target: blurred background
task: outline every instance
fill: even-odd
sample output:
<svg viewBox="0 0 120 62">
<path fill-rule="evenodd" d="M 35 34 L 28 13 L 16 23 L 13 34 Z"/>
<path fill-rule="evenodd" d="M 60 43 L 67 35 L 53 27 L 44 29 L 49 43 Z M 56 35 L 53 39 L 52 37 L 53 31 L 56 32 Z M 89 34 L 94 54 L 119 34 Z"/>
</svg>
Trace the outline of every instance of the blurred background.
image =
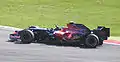
<svg viewBox="0 0 120 62">
<path fill-rule="evenodd" d="M 25 28 L 31 25 L 37 25 L 42 27 L 46 27 L 51 28 L 49 27 L 54 27 L 55 24 L 57 24 L 61 26 L 65 26 L 65 24 L 72 20 L 78 23 L 84 24 L 91 29 L 97 28 L 97 26 L 105 26 L 111 28 L 111 35 L 114 36 L 120 36 L 120 3 L 119 5 L 120 0 L 0 0 L 0 25 L 4 25 L 16 27 L 21 28 Z"/>
</svg>

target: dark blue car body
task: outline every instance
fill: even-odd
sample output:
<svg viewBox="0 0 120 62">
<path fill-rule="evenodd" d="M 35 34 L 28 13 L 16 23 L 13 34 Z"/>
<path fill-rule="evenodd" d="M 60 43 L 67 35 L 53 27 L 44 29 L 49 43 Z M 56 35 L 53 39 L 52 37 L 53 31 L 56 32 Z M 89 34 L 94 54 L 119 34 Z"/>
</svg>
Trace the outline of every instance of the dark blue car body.
<svg viewBox="0 0 120 62">
<path fill-rule="evenodd" d="M 34 26 L 30 26 L 29 28 L 18 31 L 15 31 L 15 33 L 10 34 L 9 39 L 10 37 L 10 40 L 18 42 L 19 39 L 19 43 L 21 44 L 28 43 L 26 44 L 34 42 L 41 43 L 50 43 L 57 44 L 55 43 L 62 44 L 76 45 L 80 46 L 78 45 L 84 45 L 88 47 L 95 47 L 99 45 L 102 45 L 104 40 L 108 40 L 107 39 L 110 35 L 110 28 L 107 28 L 103 26 L 99 26 L 95 29 L 91 30 L 84 25 L 82 24 L 69 24 L 68 28 L 67 26 L 68 31 L 61 31 L 66 28 L 63 28 L 56 27 L 55 29 L 51 28 L 52 29 L 44 28 L 39 28 Z M 71 38 L 66 40 L 64 36 L 67 35 L 69 37 L 71 34 Z M 65 34 L 69 31 L 71 33 L 69 34 Z M 71 30 L 70 29 L 69 28 L 76 28 Z M 76 37 L 77 39 L 77 40 L 73 38 Z M 62 34 L 62 36 L 60 32 L 64 33 Z M 75 32 L 78 34 L 73 34 Z M 61 36 L 63 37 L 60 37 Z"/>
</svg>

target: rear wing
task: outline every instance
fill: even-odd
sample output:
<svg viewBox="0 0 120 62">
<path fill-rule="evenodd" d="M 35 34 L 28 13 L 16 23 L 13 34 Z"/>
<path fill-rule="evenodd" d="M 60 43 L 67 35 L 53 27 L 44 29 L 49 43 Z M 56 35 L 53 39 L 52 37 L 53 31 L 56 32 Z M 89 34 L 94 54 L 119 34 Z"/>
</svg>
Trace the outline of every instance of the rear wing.
<svg viewBox="0 0 120 62">
<path fill-rule="evenodd" d="M 94 29 L 93 32 L 99 36 L 99 35 L 103 35 L 109 37 L 110 37 L 110 28 L 107 28 L 103 26 L 98 26 L 97 29 Z"/>
<path fill-rule="evenodd" d="M 105 28 L 105 32 L 106 32 L 108 37 L 110 37 L 110 28 Z"/>
</svg>

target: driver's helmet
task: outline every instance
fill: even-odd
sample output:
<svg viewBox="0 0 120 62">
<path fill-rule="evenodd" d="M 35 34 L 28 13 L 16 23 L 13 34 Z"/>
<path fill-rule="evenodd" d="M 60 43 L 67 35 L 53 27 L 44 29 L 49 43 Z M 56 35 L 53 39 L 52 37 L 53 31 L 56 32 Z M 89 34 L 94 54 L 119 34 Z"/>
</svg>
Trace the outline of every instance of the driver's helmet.
<svg viewBox="0 0 120 62">
<path fill-rule="evenodd" d="M 73 28 L 75 26 L 75 22 L 74 21 L 70 21 L 67 25 L 68 28 Z"/>
<path fill-rule="evenodd" d="M 74 21 L 70 21 L 69 24 L 75 24 L 75 22 Z"/>
</svg>

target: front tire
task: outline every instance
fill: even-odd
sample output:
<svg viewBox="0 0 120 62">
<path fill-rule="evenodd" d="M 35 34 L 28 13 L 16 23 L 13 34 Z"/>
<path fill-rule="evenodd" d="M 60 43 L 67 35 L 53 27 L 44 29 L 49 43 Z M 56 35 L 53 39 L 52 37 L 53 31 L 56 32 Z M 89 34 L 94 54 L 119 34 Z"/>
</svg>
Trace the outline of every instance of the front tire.
<svg viewBox="0 0 120 62">
<path fill-rule="evenodd" d="M 32 31 L 28 30 L 23 30 L 19 32 L 21 42 L 20 40 L 18 43 L 23 44 L 27 44 L 31 43 L 34 39 L 34 33 Z"/>
</svg>

